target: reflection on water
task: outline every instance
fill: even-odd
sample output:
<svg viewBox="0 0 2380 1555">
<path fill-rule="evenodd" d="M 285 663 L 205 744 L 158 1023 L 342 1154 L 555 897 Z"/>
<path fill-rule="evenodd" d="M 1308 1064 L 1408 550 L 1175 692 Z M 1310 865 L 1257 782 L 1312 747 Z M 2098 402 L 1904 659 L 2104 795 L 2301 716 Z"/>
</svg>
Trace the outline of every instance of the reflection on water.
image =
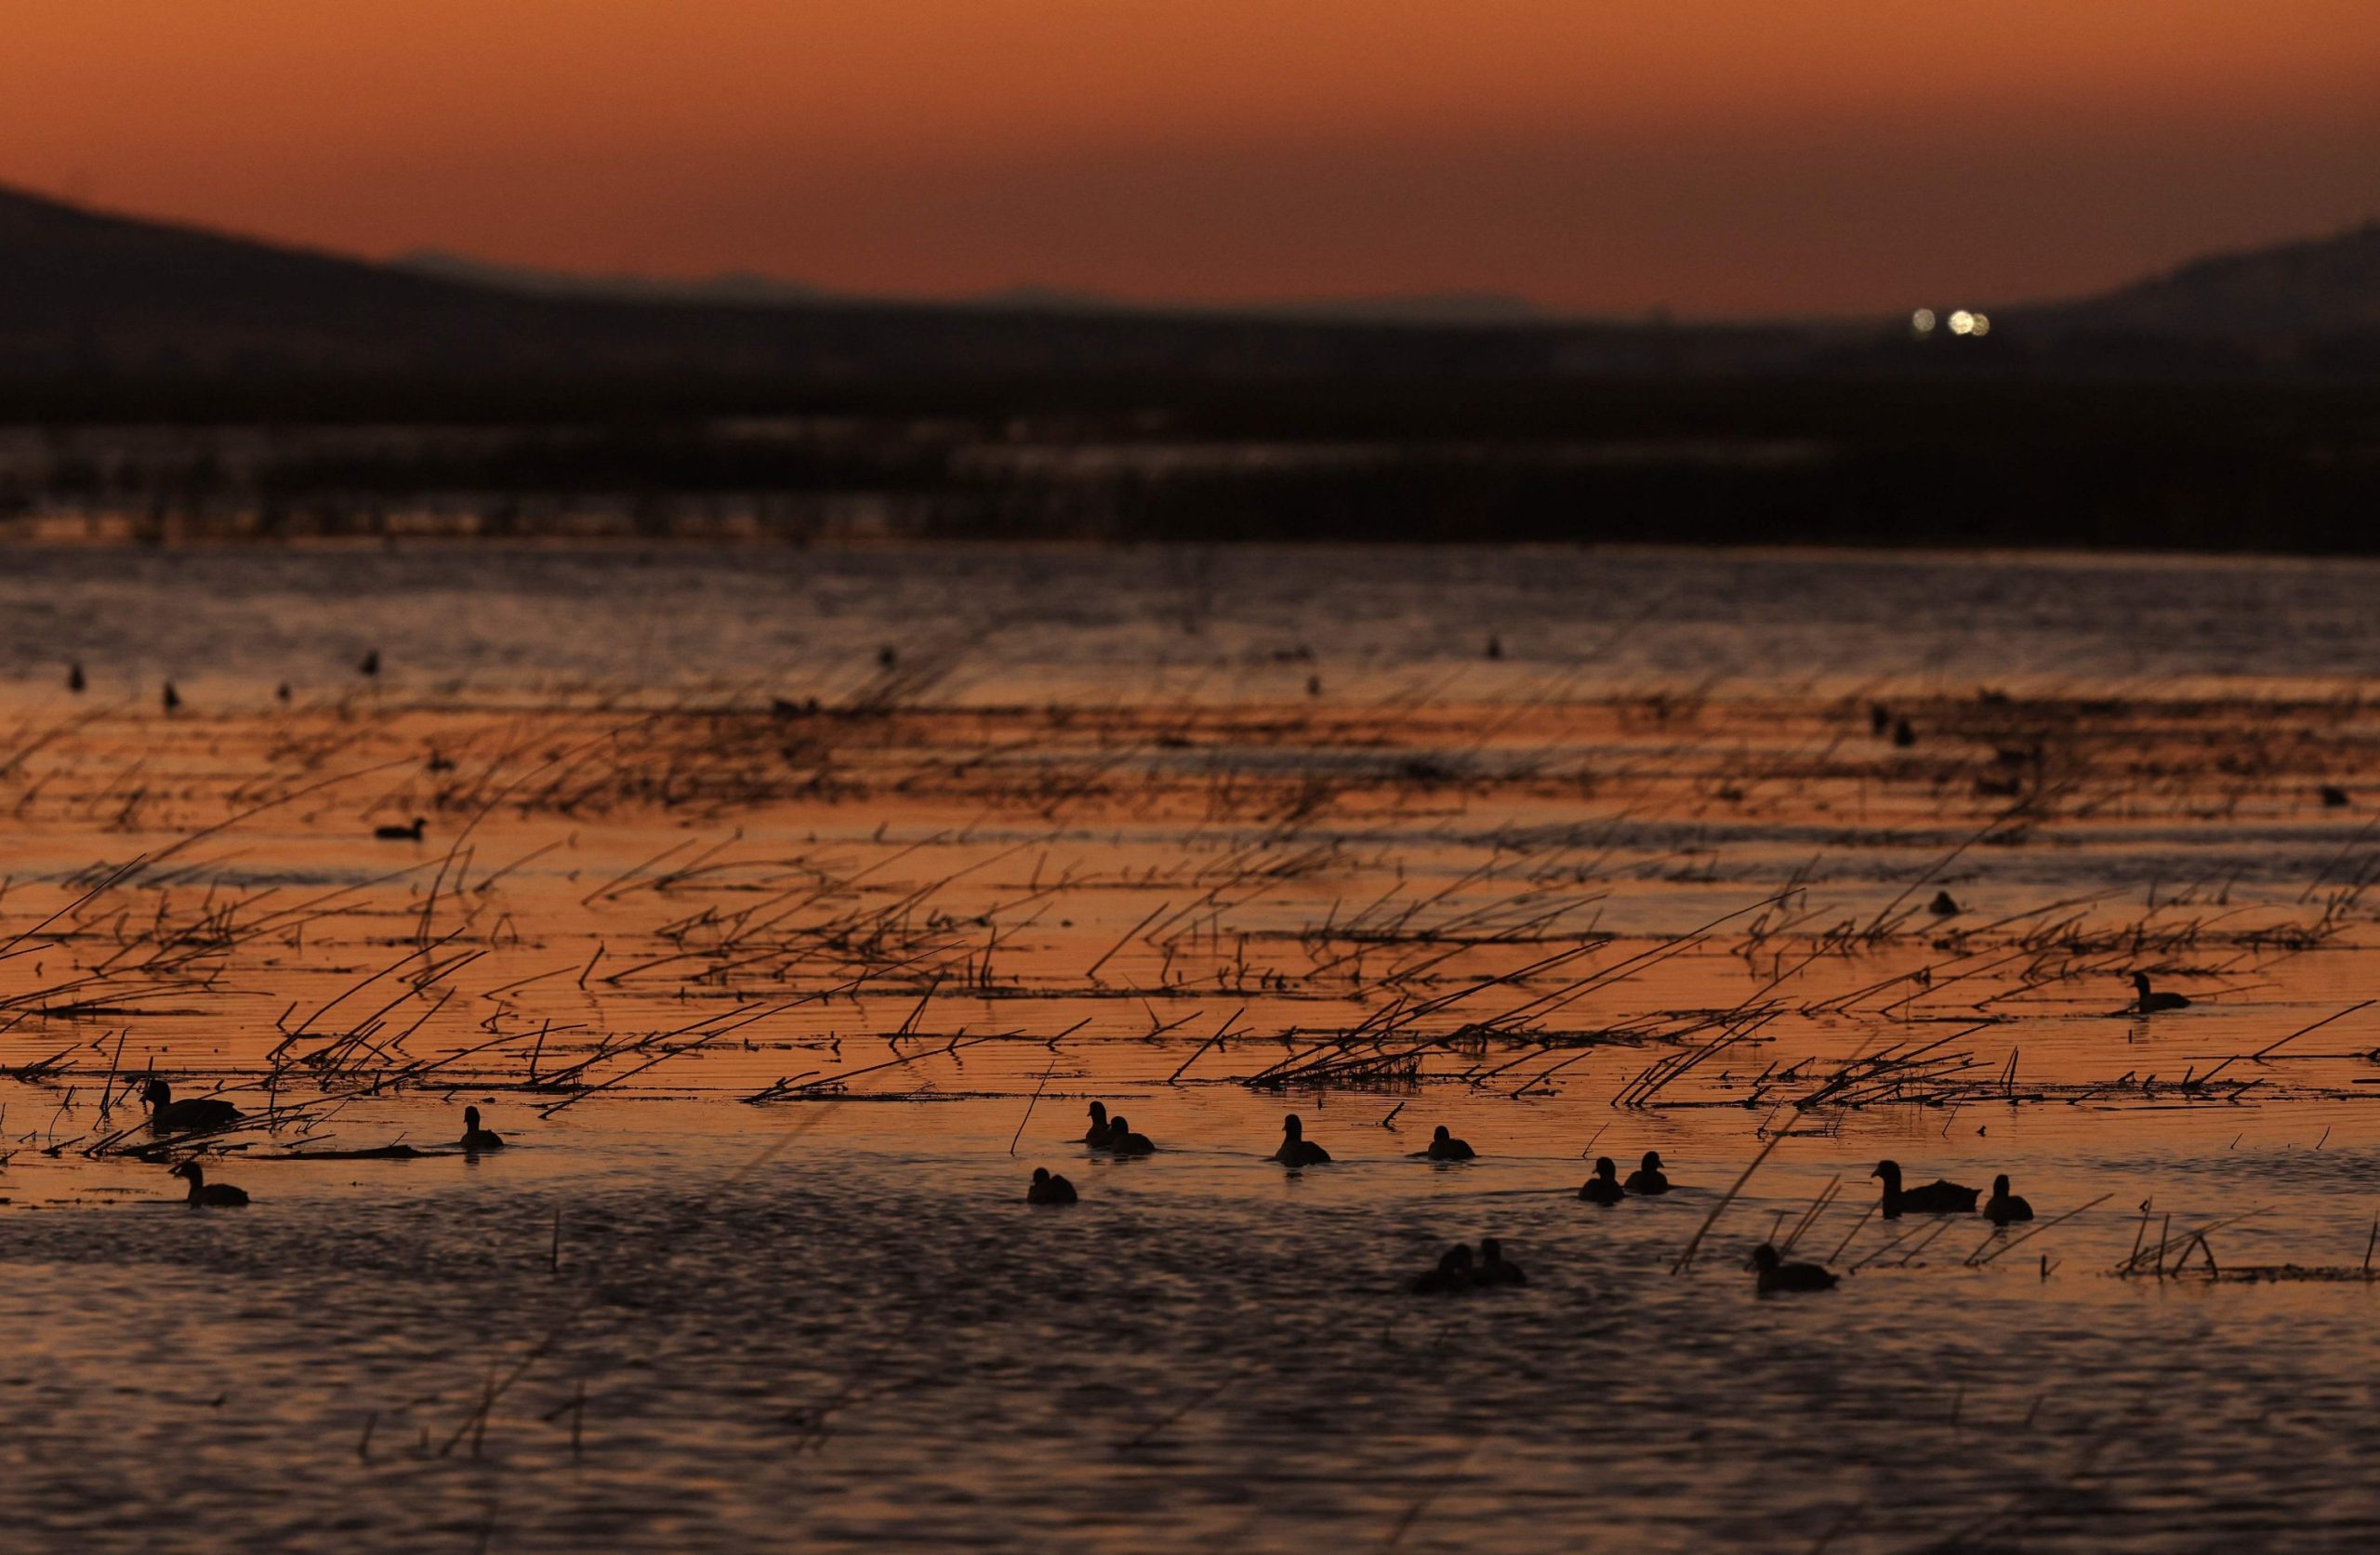
<svg viewBox="0 0 2380 1555">
<path fill-rule="evenodd" d="M 2294 1263 L 2360 1273 L 2373 1215 L 2369 793 L 2380 733 L 2357 695 L 2380 650 L 2366 567 L 1984 559 L 991 550 L 877 554 L 494 552 L 25 554 L 6 577 L 0 1030 L 6 1424 L 0 1516 L 60 1547 L 576 1549 L 602 1548 L 2177 1549 L 2366 1548 L 2377 1515 L 2357 1448 L 2371 1392 L 2369 1284 L 2114 1278 L 2118 1264 L 2199 1230 L 2225 1272 Z M 212 1143 L 208 1174 L 256 1195 L 245 1212 L 187 1212 L 125 1096 L 151 1068 L 269 1118 Z M 2042 1215 L 2038 1238 L 1869 1215 L 1881 1156 L 1979 1186 L 2007 1169 Z M 1403 1289 L 1451 1241 L 1501 1236 L 1529 1285 L 1434 1300 Z M 1759 1300 L 1741 1260 L 1827 1197 L 1792 1247 L 1847 1274 L 1830 1296 Z M 1593 1155 L 1661 1151 L 1677 1193 L 1600 1210 L 1575 1196 Z M 1093 1159 L 1078 1142 L 1093 1097 L 1157 1141 L 1151 1158 Z M 1296 1175 L 1263 1162 L 1292 1107 L 1338 1164 Z M 2193 996 L 2188 1010 L 2127 1016 L 2135 969 Z M 450 1149 L 469 1102 L 512 1144 L 474 1159 Z M 1036 1164 L 1081 1187 L 1071 1210 L 1023 1204 Z M 1671 1270 L 1748 1164 L 1775 1145 L 1683 1272 Z M 1411 1160 L 1441 1123 L 1481 1152 L 1461 1166 Z M 400 1142 L 419 1159 L 284 1159 Z M 1872 700 L 1914 726 L 1908 747 L 1874 732 Z M 421 813 L 421 844 L 373 833 Z"/>
</svg>

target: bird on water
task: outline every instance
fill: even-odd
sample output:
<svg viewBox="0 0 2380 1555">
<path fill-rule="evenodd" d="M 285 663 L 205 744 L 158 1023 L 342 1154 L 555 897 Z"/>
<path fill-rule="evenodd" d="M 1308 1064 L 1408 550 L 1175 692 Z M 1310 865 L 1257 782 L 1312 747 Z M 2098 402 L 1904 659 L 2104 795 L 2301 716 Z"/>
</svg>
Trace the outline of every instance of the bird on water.
<svg viewBox="0 0 2380 1555">
<path fill-rule="evenodd" d="M 1105 1105 L 1103 1101 L 1093 1100 L 1089 1104 L 1088 1113 L 1091 1122 L 1081 1141 L 1092 1148 L 1104 1148 L 1107 1145 L 1112 1129 Z"/>
<path fill-rule="evenodd" d="M 1457 1244 L 1443 1254 L 1435 1267 L 1413 1278 L 1408 1287 L 1414 1294 L 1448 1293 L 1469 1289 L 1474 1283 L 1474 1265 L 1472 1251 L 1467 1244 Z"/>
<path fill-rule="evenodd" d="M 169 716 L 177 712 L 182 704 L 182 700 L 175 685 L 170 679 L 164 683 L 161 698 L 161 702 L 164 712 Z"/>
<path fill-rule="evenodd" d="M 1581 1186 L 1578 1195 L 1582 1200 L 1606 1206 L 1618 1204 L 1626 1195 L 1616 1173 L 1616 1165 L 1610 1157 L 1599 1157 L 1595 1164 L 1593 1175 Z"/>
<path fill-rule="evenodd" d="M 408 840 L 417 842 L 423 840 L 426 819 L 417 815 L 411 823 L 404 824 L 383 824 L 376 827 L 374 835 L 378 840 Z"/>
<path fill-rule="evenodd" d="M 80 660 L 71 662 L 67 684 L 70 692 L 80 695 L 86 688 L 86 679 L 84 667 Z"/>
<path fill-rule="evenodd" d="M 1464 1161 L 1474 1159 L 1476 1153 L 1467 1141 L 1451 1136 L 1447 1127 L 1440 1125 L 1435 1130 L 1432 1140 L 1426 1150 L 1419 1153 L 1433 1161 Z"/>
<path fill-rule="evenodd" d="M 377 647 L 367 651 L 358 665 L 358 673 L 368 678 L 377 677 L 380 669 L 380 655 Z"/>
<path fill-rule="evenodd" d="M 173 1099 L 169 1083 L 161 1078 L 152 1078 L 143 1088 L 142 1096 L 150 1109 L 152 1128 L 159 1132 L 181 1132 L 225 1127 L 241 1121 L 245 1114 L 233 1104 L 217 1098 L 196 1098 L 178 1101 Z"/>
<path fill-rule="evenodd" d="M 1303 1138 L 1302 1121 L 1298 1114 L 1290 1114 L 1284 1117 L 1284 1136 L 1280 1146 L 1269 1159 L 1287 1166 L 1301 1166 L 1329 1163 L 1331 1158 L 1328 1152 L 1318 1145 Z"/>
<path fill-rule="evenodd" d="M 1157 1148 L 1147 1136 L 1130 1130 L 1128 1120 L 1120 1114 L 1114 1117 L 1104 1147 L 1114 1153 L 1128 1155 L 1141 1155 L 1154 1153 Z"/>
<path fill-rule="evenodd" d="M 1474 1274 L 1474 1283 L 1483 1285 L 1521 1285 L 1527 1284 L 1527 1276 L 1518 1265 L 1506 1259 L 1503 1256 L 1500 1242 L 1494 1238 L 1485 1238 L 1480 1245 L 1480 1261 Z"/>
<path fill-rule="evenodd" d="M 1886 1219 L 1896 1219 L 1904 1213 L 1925 1214 L 1971 1214 L 1977 1209 L 1977 1190 L 1939 1179 L 1913 1189 L 1904 1189 L 1902 1169 L 1897 1162 L 1888 1159 L 1880 1161 L 1870 1176 L 1883 1179 L 1882 1215 Z"/>
<path fill-rule="evenodd" d="M 1991 1195 L 1983 1207 L 1982 1214 L 1996 1226 L 2004 1227 L 2012 1223 L 2028 1222 L 2034 1219 L 2034 1212 L 2027 1200 L 2010 1193 L 2010 1176 L 2002 1174 L 1995 1177 Z"/>
<path fill-rule="evenodd" d="M 1026 1195 L 1028 1204 L 1043 1206 L 1067 1206 L 1078 1203 L 1078 1195 L 1073 1184 L 1064 1176 L 1052 1174 L 1045 1167 L 1035 1167 Z"/>
<path fill-rule="evenodd" d="M 246 1192 L 235 1186 L 220 1183 L 209 1184 L 205 1182 L 203 1169 L 196 1160 L 190 1160 L 174 1168 L 172 1175 L 186 1179 L 189 1184 L 187 1202 L 192 1207 L 237 1207 L 249 1206 L 251 1200 Z"/>
<path fill-rule="evenodd" d="M 1642 1196 L 1660 1195 L 1669 1192 L 1671 1185 L 1662 1169 L 1662 1164 L 1659 1152 L 1647 1151 L 1642 1158 L 1639 1168 L 1629 1176 L 1624 1184 L 1626 1193 Z"/>
<path fill-rule="evenodd" d="M 2136 972 L 2131 975 L 2136 994 L 2135 1012 L 2141 1014 L 2190 1008 L 2192 1000 L 2185 995 L 2168 992 L 2153 992 L 2147 974 Z"/>
<path fill-rule="evenodd" d="M 467 1106 L 464 1112 L 465 1129 L 459 1141 L 467 1152 L 489 1151 L 505 1148 L 505 1141 L 501 1135 L 482 1127 L 482 1115 L 477 1106 Z"/>
<path fill-rule="evenodd" d="M 1764 1243 L 1753 1253 L 1752 1262 L 1757 1272 L 1756 1285 L 1760 1295 L 1832 1290 L 1838 1283 L 1839 1276 L 1814 1262 L 1785 1262 L 1773 1245 Z"/>
</svg>

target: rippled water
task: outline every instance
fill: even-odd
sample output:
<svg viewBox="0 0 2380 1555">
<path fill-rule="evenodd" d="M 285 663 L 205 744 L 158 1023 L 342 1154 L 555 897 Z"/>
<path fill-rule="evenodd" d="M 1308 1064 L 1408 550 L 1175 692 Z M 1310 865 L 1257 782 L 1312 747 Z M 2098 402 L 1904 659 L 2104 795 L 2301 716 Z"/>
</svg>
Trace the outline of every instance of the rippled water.
<svg viewBox="0 0 2380 1555">
<path fill-rule="evenodd" d="M 0 576 L 8 764 L 0 1059 L 65 1069 L 0 1083 L 0 1312 L 18 1339 L 0 1375 L 0 1512 L 21 1548 L 523 1548 L 2354 1549 L 2371 1546 L 2372 1285 L 2113 1277 L 2138 1245 L 2205 1224 L 2221 1264 L 2361 1268 L 2380 1195 L 2371 916 L 2357 895 L 2380 751 L 2360 679 L 2380 668 L 2380 572 L 2361 564 L 1504 552 L 984 550 L 875 553 L 21 553 Z M 1246 1078 L 1378 1008 L 1614 935 L 1598 967 L 1791 890 L 1811 913 L 1756 942 L 1727 932 L 1566 1007 L 1560 1029 L 1440 1051 L 1395 1083 L 1251 1087 Z M 319 1110 L 221 1143 L 208 1168 L 257 1194 L 244 1213 L 189 1213 L 158 1163 L 91 1147 L 126 1121 L 111 1074 L 146 1063 L 256 1107 L 268 1084 Z M 1952 1034 L 2013 1094 L 1795 1114 L 1762 1076 Z M 1791 1009 L 1642 1111 L 1614 1107 L 1625 1085 L 1922 879 L 1964 907 L 1801 966 Z M 2008 1169 L 2054 1227 L 2002 1258 L 1987 1226 L 1865 1219 L 1879 1155 L 1977 1184 Z M 1848 1274 L 1830 1296 L 1760 1300 L 1741 1259 L 1840 1187 L 1796 1248 Z M 1433 1299 L 1403 1288 L 1449 1241 L 1500 1235 L 1529 1285 Z M 1681 1191 L 1602 1212 L 1574 1197 L 1590 1156 L 1661 1149 Z M 761 1024 L 642 1072 L 602 1041 L 800 998 Z M 450 1140 L 467 1100 L 513 1140 L 501 1155 L 290 1162 L 285 1151 Z M 1165 1148 L 1145 1161 L 1092 1160 L 1075 1140 L 1090 1096 L 1114 1100 Z M 1994 742 L 2048 742 L 2028 829 L 1973 843 L 2006 809 Z M 1430 942 L 1367 951 L 1334 938 L 1376 898 L 1424 906 Z M 805 927 L 761 965 L 705 937 L 760 902 Z M 1996 921 L 2073 899 L 2079 948 L 2029 949 Z M 1340 1162 L 1293 1175 L 1263 1161 L 1289 1106 Z M 350 1046 L 316 1006 L 385 989 L 402 1013 Z M 2199 1001 L 2178 1016 L 2116 1018 L 2139 964 Z M 1126 931 L 1212 890 L 1213 923 L 1155 945 Z M 1084 1202 L 1040 1211 L 1020 1202 L 1033 1165 L 1072 1176 Z M 192 965 L 151 961 L 169 927 L 230 924 Z M 1914 710 L 1913 753 L 1869 734 L 1869 695 Z M 430 944 L 478 956 L 410 987 L 386 969 Z M 1409 1159 L 1440 1121 L 1482 1150 L 1459 1168 Z M 1778 1129 L 1789 1129 L 1682 1272 L 1694 1233 Z M 818 726 L 768 699 L 855 706 L 882 692 L 893 711 Z M 533 1078 L 585 1059 L 606 1088 L 575 1101 Z M 861 955 L 935 956 L 834 996 Z M 370 825 L 426 811 L 430 844 L 381 844 Z M 78 908 L 96 860 L 146 871 Z M 2230 1097 L 2177 1087 L 2219 1064 L 2256 1084 Z M 742 1100 L 803 1073 L 838 1083 L 765 1106 Z M 667 848 L 715 872 L 650 883 Z M 274 1067 L 289 1030 L 328 1067 Z M 2330 1017 L 2273 1063 L 2242 1057 Z M 337 915 L 271 916 L 335 890 Z"/>
</svg>

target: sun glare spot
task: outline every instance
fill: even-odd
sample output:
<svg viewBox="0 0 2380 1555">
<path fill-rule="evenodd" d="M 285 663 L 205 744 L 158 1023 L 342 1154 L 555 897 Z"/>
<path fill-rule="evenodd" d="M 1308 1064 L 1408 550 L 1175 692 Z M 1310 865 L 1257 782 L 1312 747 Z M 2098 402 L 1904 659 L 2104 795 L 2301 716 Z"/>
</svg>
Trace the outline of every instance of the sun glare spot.
<svg viewBox="0 0 2380 1555">
<path fill-rule="evenodd" d="M 1977 317 L 1966 310 L 1959 310 L 1950 314 L 1948 322 L 1950 332 L 1955 336 L 1965 336 L 1974 332 Z"/>
<path fill-rule="evenodd" d="M 1926 308 L 1919 308 L 1911 315 L 1911 324 L 1913 334 L 1920 337 L 1930 336 L 1937 325 L 1937 316 L 1933 310 Z"/>
</svg>

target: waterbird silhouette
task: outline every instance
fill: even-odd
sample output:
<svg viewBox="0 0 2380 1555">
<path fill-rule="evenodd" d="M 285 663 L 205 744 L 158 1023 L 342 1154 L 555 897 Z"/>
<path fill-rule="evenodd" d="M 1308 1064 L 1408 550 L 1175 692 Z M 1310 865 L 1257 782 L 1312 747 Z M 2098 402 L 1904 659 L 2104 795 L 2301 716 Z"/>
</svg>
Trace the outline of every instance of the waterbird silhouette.
<svg viewBox="0 0 2380 1555">
<path fill-rule="evenodd" d="M 1917 737 L 1906 716 L 1895 718 L 1891 735 L 1891 742 L 1896 748 L 1908 748 L 1914 745 Z"/>
<path fill-rule="evenodd" d="M 376 678 L 380 672 L 380 653 L 377 648 L 367 650 L 358 665 L 358 672 L 367 678 Z"/>
<path fill-rule="evenodd" d="M 884 644 L 879 646 L 877 652 L 877 662 L 880 669 L 890 670 L 898 664 L 898 651 L 893 645 Z"/>
<path fill-rule="evenodd" d="M 1582 1200 L 1606 1206 L 1618 1204 L 1625 1196 L 1623 1189 L 1616 1175 L 1616 1165 L 1610 1157 L 1599 1157 L 1595 1163 L 1593 1174 L 1580 1189 L 1579 1197 Z"/>
<path fill-rule="evenodd" d="M 182 700 L 173 681 L 169 679 L 164 683 L 161 698 L 161 702 L 164 712 L 170 717 L 182 705 Z"/>
<path fill-rule="evenodd" d="M 1480 1244 L 1480 1261 L 1474 1274 L 1474 1283 L 1483 1285 L 1520 1285 L 1527 1284 L 1527 1276 L 1518 1265 L 1504 1258 L 1499 1240 L 1486 1237 Z"/>
<path fill-rule="evenodd" d="M 2344 788 L 2332 784 L 2322 784 L 2318 790 L 2319 797 L 2324 808 L 2347 808 L 2350 803 L 2350 797 Z"/>
<path fill-rule="evenodd" d="M 192 1207 L 237 1207 L 249 1206 L 251 1200 L 246 1192 L 235 1186 L 221 1183 L 210 1184 L 205 1182 L 203 1169 L 196 1160 L 190 1160 L 174 1168 L 172 1176 L 188 1179 L 189 1187 L 187 1202 Z"/>
<path fill-rule="evenodd" d="M 80 694 L 86 689 L 86 679 L 80 660 L 71 662 L 67 683 L 67 687 L 71 693 Z"/>
<path fill-rule="evenodd" d="M 1500 635 L 1491 633 L 1486 645 L 1486 657 L 1490 661 L 1500 660 L 1505 655 Z"/>
<path fill-rule="evenodd" d="M 287 704 L 292 700 L 293 694 L 292 689 L 288 682 L 283 681 L 277 687 L 275 694 L 278 701 L 284 704 Z"/>
<path fill-rule="evenodd" d="M 1427 1150 L 1418 1153 L 1433 1161 L 1464 1161 L 1474 1159 L 1476 1153 L 1467 1141 L 1451 1136 L 1447 1127 L 1441 1125 L 1436 1127 Z"/>
<path fill-rule="evenodd" d="M 1088 1113 L 1091 1122 L 1083 1138 L 1083 1142 L 1092 1148 L 1105 1148 L 1113 1128 L 1104 1101 L 1094 1100 L 1089 1104 Z"/>
<path fill-rule="evenodd" d="M 376 838 L 385 840 L 407 840 L 417 842 L 423 840 L 426 819 L 417 815 L 411 823 L 404 824 L 383 824 L 376 827 L 374 835 Z"/>
<path fill-rule="evenodd" d="M 1937 916 L 1955 916 L 1963 910 L 1946 890 L 1939 890 L 1929 904 L 1929 912 Z"/>
<path fill-rule="evenodd" d="M 1871 734 L 1880 738 L 1885 735 L 1892 724 L 1893 716 L 1889 708 L 1881 704 L 1871 704 L 1869 712 Z"/>
<path fill-rule="evenodd" d="M 1291 1167 L 1330 1163 L 1331 1157 L 1326 1150 L 1303 1138 L 1302 1121 L 1297 1114 L 1286 1114 L 1283 1122 L 1284 1137 L 1280 1146 L 1269 1159 Z"/>
<path fill-rule="evenodd" d="M 2152 992 L 2148 975 L 2136 972 L 2131 976 L 2137 995 L 2134 1012 L 2143 1014 L 2190 1008 L 2193 1001 L 2186 995 L 2166 992 Z"/>
<path fill-rule="evenodd" d="M 1626 1193 L 1642 1196 L 1660 1195 L 1670 1191 L 1671 1185 L 1662 1170 L 1662 1164 L 1659 1152 L 1647 1151 L 1642 1158 L 1639 1168 L 1629 1176 L 1624 1184 Z"/>
<path fill-rule="evenodd" d="M 1042 1206 L 1069 1206 L 1078 1203 L 1078 1195 L 1073 1184 L 1064 1176 L 1052 1174 L 1046 1167 L 1035 1167 L 1026 1195 L 1027 1204 Z"/>
<path fill-rule="evenodd" d="M 143 1098 L 150 1109 L 152 1128 L 160 1132 L 180 1132 L 224 1127 L 241 1121 L 245 1115 L 235 1105 L 217 1098 L 198 1098 L 177 1101 L 173 1098 L 169 1083 L 161 1078 L 151 1078 L 143 1088 Z"/>
<path fill-rule="evenodd" d="M 1995 1176 L 1990 1197 L 1986 1203 L 1981 1213 L 1996 1226 L 2003 1227 L 2012 1223 L 2028 1222 L 2034 1219 L 2033 1210 L 2027 1200 L 2010 1193 L 2010 1178 L 2005 1174 Z"/>
<path fill-rule="evenodd" d="M 1155 1153 L 1156 1147 L 1146 1136 L 1133 1131 L 1130 1128 L 1128 1120 L 1121 1114 L 1117 1114 L 1112 1121 L 1104 1148 L 1115 1153 L 1126 1155 L 1140 1155 Z"/>
<path fill-rule="evenodd" d="M 1939 1179 L 1914 1189 L 1904 1189 L 1902 1169 L 1895 1160 L 1881 1160 L 1870 1176 L 1883 1179 L 1882 1217 L 1895 1219 L 1904 1213 L 1929 1214 L 1975 1213 L 1978 1190 Z"/>
<path fill-rule="evenodd" d="M 1470 1289 L 1474 1283 L 1474 1257 L 1468 1244 L 1457 1244 L 1442 1255 L 1435 1267 L 1414 1278 L 1408 1285 L 1409 1290 L 1417 1294 L 1450 1293 Z"/>
<path fill-rule="evenodd" d="M 459 1142 L 466 1152 L 489 1151 L 505 1148 L 505 1141 L 500 1135 L 482 1127 L 480 1110 L 475 1106 L 467 1106 L 464 1113 L 465 1129 Z"/>
<path fill-rule="evenodd" d="M 1818 1264 L 1805 1262 L 1784 1262 L 1773 1245 L 1765 1243 L 1755 1249 L 1751 1261 L 1757 1272 L 1756 1288 L 1760 1295 L 1827 1291 L 1836 1287 L 1839 1276 Z"/>
</svg>

